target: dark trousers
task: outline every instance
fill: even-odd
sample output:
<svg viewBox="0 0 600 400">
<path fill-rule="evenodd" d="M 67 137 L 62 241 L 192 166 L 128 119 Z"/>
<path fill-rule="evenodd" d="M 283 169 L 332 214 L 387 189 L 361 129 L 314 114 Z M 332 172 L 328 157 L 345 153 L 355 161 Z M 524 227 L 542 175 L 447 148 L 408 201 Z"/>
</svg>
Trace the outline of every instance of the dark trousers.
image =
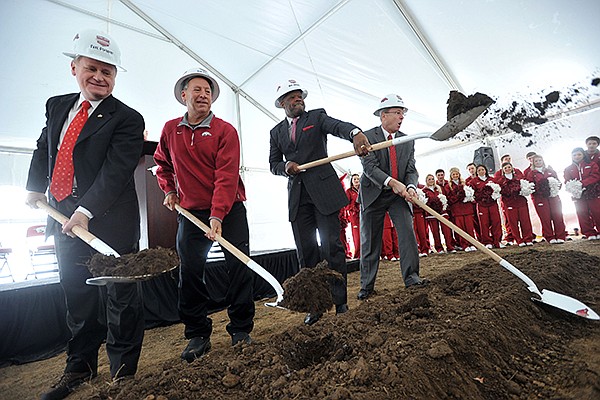
<svg viewBox="0 0 600 400">
<path fill-rule="evenodd" d="M 206 237 L 203 231 L 180 214 L 178 218 L 177 249 L 181 261 L 179 288 L 179 302 L 178 307 L 180 317 L 185 326 L 185 338 L 190 339 L 196 337 L 209 337 L 212 332 L 212 321 L 208 316 L 208 303 L 210 298 L 205 281 L 205 268 L 207 256 L 213 242 Z M 254 324 L 255 306 L 253 296 L 254 274 L 246 265 L 229 252 L 223 248 L 229 280 L 229 286 L 226 296 L 226 301 L 229 305 L 227 310 L 230 321 L 226 328 L 230 335 L 240 332 L 251 333 Z M 222 222 L 222 236 L 234 246 L 245 254 L 249 256 L 249 232 L 245 206 L 240 202 L 236 202 Z M 190 212 L 209 226 L 210 210 L 190 210 Z"/>
<path fill-rule="evenodd" d="M 329 215 L 325 215 L 319 212 L 308 193 L 302 184 L 301 197 L 297 216 L 291 223 L 295 241 L 299 263 L 301 268 L 316 266 L 323 259 L 327 260 L 329 267 L 343 275 L 344 282 L 332 283 L 331 288 L 334 305 L 347 304 L 347 268 L 345 256 L 345 250 L 340 239 L 340 223 L 338 215 L 339 210 Z M 317 239 L 317 230 L 319 235 L 321 245 L 320 250 Z"/>
<path fill-rule="evenodd" d="M 85 265 L 95 251 L 78 238 L 71 238 L 63 234 L 56 234 L 55 240 L 61 285 L 65 294 L 67 310 L 67 323 L 72 335 L 67 347 L 67 364 L 64 372 L 89 372 L 96 375 L 98 367 L 98 350 L 104 340 L 106 340 L 106 349 L 110 364 L 110 371 L 113 378 L 135 374 L 141 351 L 144 332 L 144 318 L 141 294 L 136 283 L 124 284 L 108 283 L 105 288 L 88 285 L 84 282 L 92 276 Z M 132 250 L 114 249 L 124 254 Z"/>
</svg>

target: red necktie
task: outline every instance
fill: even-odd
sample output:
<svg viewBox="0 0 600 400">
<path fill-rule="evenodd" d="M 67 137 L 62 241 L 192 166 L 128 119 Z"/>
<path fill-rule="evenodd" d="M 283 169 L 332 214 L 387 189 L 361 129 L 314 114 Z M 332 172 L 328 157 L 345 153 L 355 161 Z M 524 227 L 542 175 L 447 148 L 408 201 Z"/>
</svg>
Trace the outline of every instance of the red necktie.
<svg viewBox="0 0 600 400">
<path fill-rule="evenodd" d="M 296 129 L 298 117 L 294 117 L 296 118 L 293 118 L 291 128 L 291 138 L 292 142 L 296 143 Z"/>
<path fill-rule="evenodd" d="M 392 178 L 398 180 L 398 172 L 397 159 L 396 150 L 395 146 L 391 146 L 390 148 L 389 146 L 390 169 L 391 175 Z M 388 136 L 388 140 L 392 140 L 394 135 L 390 134 Z"/>
<path fill-rule="evenodd" d="M 72 193 L 74 171 L 73 162 L 73 149 L 77 139 L 84 125 L 88 118 L 88 110 L 90 104 L 87 100 L 82 102 L 81 108 L 68 127 L 58 152 L 54 168 L 50 187 L 50 191 L 57 201 L 62 201 Z"/>
</svg>

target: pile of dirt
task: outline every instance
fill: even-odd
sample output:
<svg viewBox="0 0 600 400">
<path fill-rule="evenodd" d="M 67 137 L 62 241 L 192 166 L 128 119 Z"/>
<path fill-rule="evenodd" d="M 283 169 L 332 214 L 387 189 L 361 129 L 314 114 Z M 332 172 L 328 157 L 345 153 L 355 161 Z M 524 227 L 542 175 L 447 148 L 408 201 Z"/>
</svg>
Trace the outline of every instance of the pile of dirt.
<svg viewBox="0 0 600 400">
<path fill-rule="evenodd" d="M 158 368 L 141 370 L 135 380 L 96 391 L 95 399 L 339 399 L 369 400 L 386 399 L 523 399 L 538 398 L 587 399 L 600 397 L 600 376 L 576 354 L 577 345 L 597 334 L 598 323 L 532 302 L 524 283 L 492 261 L 484 260 L 433 277 L 429 286 L 406 290 L 399 285 L 363 302 L 343 315 L 326 317 L 311 327 L 294 325 L 262 342 L 214 349 L 190 365 L 172 357 Z M 578 251 L 541 251 L 535 249 L 507 255 L 506 259 L 523 271 L 539 286 L 577 298 L 597 310 L 600 304 L 600 258 Z M 594 350 L 582 348 L 582 353 Z"/>
<path fill-rule="evenodd" d="M 177 253 L 172 249 L 158 247 L 156 248 L 146 249 L 136 253 L 123 255 L 120 257 L 108 256 L 98 253 L 91 258 L 87 266 L 89 270 L 94 277 L 105 276 L 112 276 L 135 277 L 150 275 L 156 275 L 179 266 L 179 259 Z"/>
<path fill-rule="evenodd" d="M 449 92 L 449 98 L 447 101 L 447 120 L 449 121 L 456 116 L 479 106 L 494 104 L 494 100 L 489 97 L 488 95 L 478 92 L 473 95 L 466 96 L 458 91 L 454 90 Z"/>
<path fill-rule="evenodd" d="M 329 310 L 333 307 L 333 301 L 330 289 L 331 285 L 335 285 L 335 281 L 343 282 L 343 276 L 334 270 L 329 269 L 327 261 L 323 261 L 313 268 L 303 268 L 295 275 L 287 279 L 282 286 L 284 290 L 284 297 L 281 306 L 290 310 L 309 313 L 323 313 Z"/>
</svg>

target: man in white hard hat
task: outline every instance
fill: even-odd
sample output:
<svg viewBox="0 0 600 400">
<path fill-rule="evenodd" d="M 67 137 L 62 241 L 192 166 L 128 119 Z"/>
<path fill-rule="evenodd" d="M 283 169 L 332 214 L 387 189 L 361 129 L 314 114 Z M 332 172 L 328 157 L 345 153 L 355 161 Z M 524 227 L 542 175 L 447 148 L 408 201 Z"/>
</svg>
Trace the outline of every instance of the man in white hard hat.
<svg viewBox="0 0 600 400">
<path fill-rule="evenodd" d="M 402 276 L 406 287 L 423 285 L 427 282 L 419 277 L 419 260 L 417 243 L 414 232 L 410 199 L 416 196 L 416 187 L 418 183 L 418 173 L 415 166 L 414 151 L 414 141 L 398 145 L 384 150 L 370 153 L 361 159 L 364 172 L 361 179 L 359 194 L 359 201 L 361 205 L 361 255 L 360 260 L 361 288 L 357 296 L 359 300 L 365 300 L 374 294 L 375 279 L 378 270 L 385 213 L 388 212 L 397 232 Z M 389 94 L 380 100 L 374 114 L 380 118 L 381 125 L 366 131 L 365 134 L 370 142 L 374 144 L 406 135 L 399 131 L 407 110 L 401 97 L 395 94 Z"/>
<path fill-rule="evenodd" d="M 344 276 L 344 285 L 332 285 L 332 294 L 337 314 L 347 312 L 347 303 L 345 250 L 340 239 L 340 222 L 338 216 L 339 210 L 348 204 L 348 199 L 333 167 L 329 163 L 303 171 L 297 167 L 302 164 L 327 157 L 327 135 L 330 134 L 353 142 L 356 153 L 361 156 L 366 155 L 370 148 L 370 144 L 359 128 L 352 124 L 335 119 L 327 115 L 324 109 L 305 111 L 304 99 L 309 92 L 295 80 L 288 80 L 277 88 L 275 106 L 285 110 L 286 117 L 270 131 L 270 154 L 269 158 L 271 173 L 288 178 L 288 198 L 289 216 L 297 249 L 297 255 L 301 268 L 316 266 L 322 259 L 326 259 L 330 267 Z M 320 319 L 321 314 L 308 314 L 305 319 L 305 324 L 312 325 Z M 320 252 L 317 240 L 317 230 L 320 238 L 321 247 Z"/>
<path fill-rule="evenodd" d="M 249 230 L 244 202 L 246 198 L 244 185 L 239 173 L 240 163 L 240 143 L 237 131 L 232 125 L 217 117 L 211 111 L 212 102 L 219 96 L 219 85 L 203 68 L 195 68 L 184 73 L 175 84 L 174 93 L 177 100 L 188 109 L 183 116 L 169 121 L 165 124 L 154 158 L 158 167 L 156 174 L 159 185 L 165 194 L 164 205 L 172 211 L 178 203 L 210 227 L 210 231 L 206 234 L 186 218 L 178 216 L 177 249 L 180 258 L 179 307 L 179 315 L 185 326 L 185 337 L 190 341 L 180 356 L 190 363 L 205 354 L 211 349 L 212 322 L 208 315 L 209 293 L 204 279 L 207 255 L 217 235 L 221 235 L 245 254 L 249 256 Z M 229 287 L 227 295 L 229 323 L 226 328 L 232 339 L 232 345 L 250 343 L 255 309 L 253 294 L 254 274 L 247 266 L 227 250 L 223 249 L 229 277 Z"/>
<path fill-rule="evenodd" d="M 72 52 L 63 53 L 71 58 L 71 72 L 79 86 L 80 92 L 50 98 L 46 105 L 46 125 L 39 138 L 32 159 L 26 188 L 29 192 L 26 201 L 34 209 L 38 201 L 47 202 L 70 219 L 61 226 L 52 219 L 48 218 L 47 235 L 54 235 L 61 284 L 65 294 L 67 310 L 67 323 L 72 335 L 67 347 L 67 362 L 63 377 L 48 392 L 42 395 L 42 399 L 62 399 L 83 382 L 96 376 L 98 369 L 98 349 L 105 340 L 111 376 L 115 380 L 131 377 L 136 373 L 144 332 L 143 306 L 136 284 L 106 284 L 106 291 L 86 284 L 86 279 L 92 277 L 85 265 L 96 251 L 73 234 L 73 228 L 77 226 L 87 229 L 121 254 L 137 252 L 140 235 L 139 209 L 134 180 L 134 171 L 141 155 L 143 143 L 144 121 L 140 114 L 112 96 L 117 70 L 120 65 L 120 51 L 113 38 L 103 32 L 84 30 L 75 35 Z M 48 201 L 44 192 L 49 188 Z"/>
</svg>

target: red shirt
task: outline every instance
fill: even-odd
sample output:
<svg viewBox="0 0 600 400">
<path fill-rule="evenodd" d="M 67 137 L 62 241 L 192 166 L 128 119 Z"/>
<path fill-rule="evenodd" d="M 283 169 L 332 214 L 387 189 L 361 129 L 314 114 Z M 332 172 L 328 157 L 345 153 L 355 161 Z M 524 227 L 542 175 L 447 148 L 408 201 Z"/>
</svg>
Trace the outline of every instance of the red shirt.
<svg viewBox="0 0 600 400">
<path fill-rule="evenodd" d="M 574 163 L 567 167 L 564 172 L 564 176 L 565 182 L 572 180 L 576 180 L 581 181 L 584 189 L 585 189 L 582 194 L 582 198 L 587 199 L 597 198 L 600 197 L 600 168 L 597 163 L 591 162 L 587 163 L 582 161 L 579 165 Z"/>
<path fill-rule="evenodd" d="M 505 206 L 510 207 L 520 207 L 527 206 L 527 198 L 521 195 L 520 196 L 521 186 L 520 180 L 524 178 L 521 172 L 517 170 L 513 173 L 513 177 L 509 180 L 503 173 L 496 179 L 496 183 L 500 184 L 502 200 Z"/>
<path fill-rule="evenodd" d="M 482 180 L 478 177 L 472 179 L 468 184 L 474 189 L 475 193 L 474 195 L 477 203 L 479 204 L 488 206 L 497 202 L 491 196 L 493 192 L 493 189 L 487 185 L 490 182 L 494 182 L 492 178 L 488 177 L 484 180 Z"/>
<path fill-rule="evenodd" d="M 231 124 L 213 116 L 209 127 L 199 126 L 192 130 L 190 126 L 182 122 L 183 117 L 173 119 L 165 124 L 154 158 L 158 167 L 156 174 L 159 186 L 165 193 L 177 192 L 182 207 L 195 210 L 211 210 L 211 216 L 222 220 L 229 212 L 234 202 L 246 200 L 244 184 L 239 174 L 240 160 L 240 144 L 237 132 Z"/>
<path fill-rule="evenodd" d="M 473 209 L 472 202 L 465 202 L 463 201 L 465 197 L 464 185 L 460 183 L 458 185 L 451 182 L 445 187 L 445 195 L 447 196 L 449 211 L 454 216 L 473 215 Z"/>
<path fill-rule="evenodd" d="M 531 195 L 534 201 L 542 201 L 545 199 L 549 198 L 548 178 L 551 177 L 557 178 L 557 174 L 553 169 L 549 168 L 543 168 L 541 172 L 534 168 L 529 170 L 529 171 L 526 177 L 527 180 L 535 184 L 535 192 Z"/>
</svg>

